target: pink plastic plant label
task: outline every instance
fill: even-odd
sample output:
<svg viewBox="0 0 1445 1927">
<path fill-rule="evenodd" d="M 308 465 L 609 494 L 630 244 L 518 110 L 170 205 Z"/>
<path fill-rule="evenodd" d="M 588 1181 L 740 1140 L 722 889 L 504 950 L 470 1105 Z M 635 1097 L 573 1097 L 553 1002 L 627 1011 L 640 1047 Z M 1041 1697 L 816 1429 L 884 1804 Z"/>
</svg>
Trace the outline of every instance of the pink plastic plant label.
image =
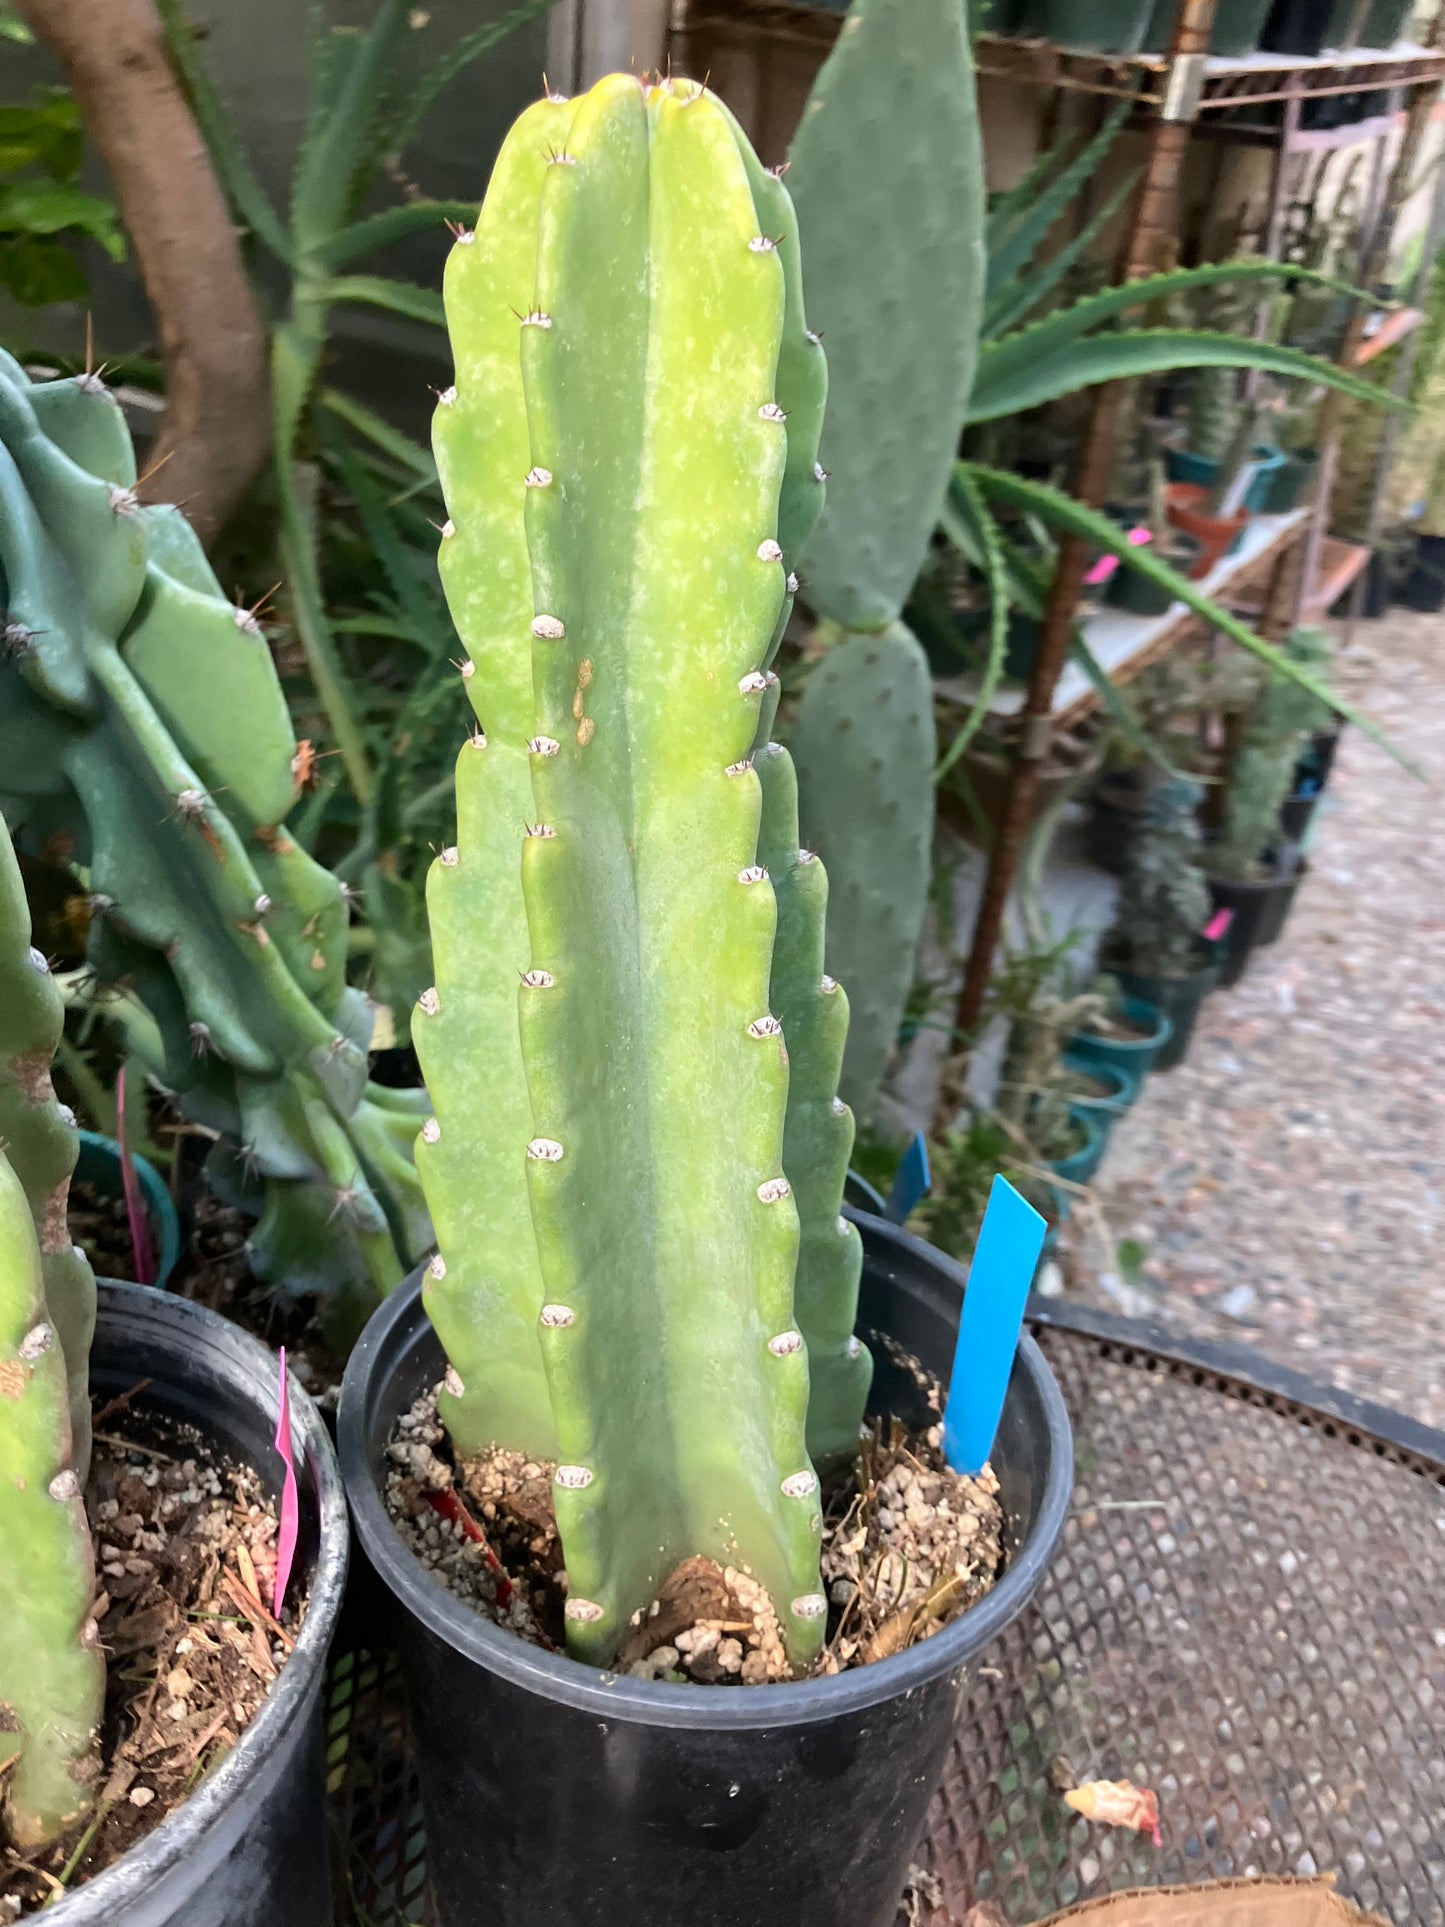
<svg viewBox="0 0 1445 1927">
<path fill-rule="evenodd" d="M 1232 908 L 1223 908 L 1216 912 L 1204 929 L 1203 936 L 1208 941 L 1219 941 L 1226 935 L 1233 921 L 1234 912 Z"/>
<path fill-rule="evenodd" d="M 289 1384 L 286 1351 L 283 1346 L 280 1350 L 279 1409 L 275 1446 L 285 1465 L 285 1479 L 281 1498 L 275 1582 L 271 1607 L 273 1615 L 279 1620 L 295 1554 L 299 1528 L 299 1493 L 292 1449 L 289 1404 Z"/>
<path fill-rule="evenodd" d="M 1120 565 L 1119 558 L 1111 554 L 1101 558 L 1086 575 L 1084 579 L 1086 586 L 1099 586 L 1108 581 Z M 1135 547 L 1146 545 L 1152 540 L 1151 532 L 1141 526 L 1129 531 L 1127 538 L 1128 544 Z"/>
</svg>

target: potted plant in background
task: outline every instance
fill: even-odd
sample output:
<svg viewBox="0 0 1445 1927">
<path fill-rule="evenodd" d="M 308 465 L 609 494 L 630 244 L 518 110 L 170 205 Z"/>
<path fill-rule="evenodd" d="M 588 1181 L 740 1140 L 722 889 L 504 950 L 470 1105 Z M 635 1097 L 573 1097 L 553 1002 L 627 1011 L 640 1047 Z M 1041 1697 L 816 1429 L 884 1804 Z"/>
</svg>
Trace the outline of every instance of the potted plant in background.
<svg viewBox="0 0 1445 1927">
<path fill-rule="evenodd" d="M 1212 903 L 1201 867 L 1202 839 L 1197 816 L 1204 789 L 1188 778 L 1174 778 L 1157 785 L 1147 797 L 1141 825 L 1131 841 L 1114 921 L 1102 944 L 1106 966 L 1124 994 L 1160 1010 L 1170 1021 L 1171 1033 L 1153 1060 L 1154 1070 L 1174 1068 L 1184 1058 L 1202 1001 L 1218 979 L 1219 967 L 1203 934 Z"/>
<path fill-rule="evenodd" d="M 204 1917 L 235 1927 L 313 1923 L 330 1916 L 319 1711 L 323 1668 L 346 1574 L 347 1528 L 338 1475 L 320 1417 L 301 1395 L 290 1420 L 299 1554 L 288 1604 L 276 1514 L 283 1467 L 269 1444 L 279 1421 L 275 1359 L 260 1345 L 212 1313 L 143 1287 L 102 1282 L 99 1290 L 66 1225 L 67 1194 L 77 1149 L 74 1121 L 55 1100 L 48 1067 L 64 1019 L 60 994 L 31 938 L 25 897 L 9 839 L 0 826 L 0 1457 L 0 1592 L 7 1608 L 0 1677 L 6 1731 L 0 1737 L 0 1889 L 10 1920 L 37 1908 L 77 1927 L 186 1927 Z M 103 1400 L 108 1429 L 91 1437 L 90 1393 Z M 97 1544 L 87 1517 L 87 1468 Z"/>
<path fill-rule="evenodd" d="M 1307 864 L 1282 837 L 1281 812 L 1305 738 L 1328 718 L 1328 705 L 1292 681 L 1268 676 L 1243 721 L 1223 781 L 1221 821 L 1205 852 L 1208 886 L 1215 907 L 1232 911 L 1231 925 L 1223 940 L 1220 981 L 1227 986 L 1240 981 L 1252 949 L 1278 937 Z M 1330 640 L 1324 631 L 1301 627 L 1287 638 L 1284 651 L 1318 680 L 1331 658 Z"/>
<path fill-rule="evenodd" d="M 1010 1520 L 1010 1566 L 981 1604 L 910 1645 L 962 1585 L 955 1568 L 856 1670 L 797 1679 L 845 1660 L 844 1588 L 819 1576 L 823 1475 L 848 1489 L 872 1363 L 853 1326 L 881 1324 L 932 1372 L 944 1367 L 961 1273 L 901 1234 L 838 1216 L 853 1123 L 836 1087 L 847 1021 L 845 994 L 823 971 L 821 865 L 798 845 L 790 759 L 767 739 L 777 681 L 767 666 L 790 603 L 792 565 L 823 498 L 816 451 L 827 369 L 803 316 L 796 229 L 782 184 L 762 169 L 723 107 L 696 84 L 612 77 L 576 103 L 547 99 L 523 116 L 502 150 L 478 224 L 452 252 L 445 283 L 457 378 L 439 406 L 434 437 L 449 508 L 442 562 L 478 723 L 458 762 L 459 841 L 438 858 L 428 890 L 438 982 L 422 997 L 413 1032 L 437 1109 L 417 1148 L 441 1250 L 375 1317 L 353 1355 L 343 1390 L 340 1443 L 361 1540 L 399 1602 L 434 1881 L 448 1919 L 738 1920 L 781 1909 L 792 1920 L 871 1923 L 891 1916 L 970 1657 L 1038 1582 L 1069 1483 L 1056 1391 L 1032 1349 L 1021 1351 L 996 1453 Z M 445 1590 L 393 1524 L 440 1452 L 456 1456 L 424 1504 L 461 1522 L 472 1469 L 520 1453 L 566 1583 L 486 1579 L 505 1628 Z M 418 1457 L 414 1404 L 450 1365 Z M 967 60 L 961 19 L 937 66 Z M 875 1389 L 896 1411 L 901 1389 L 890 1366 Z M 529 1616 L 564 1654 L 518 1637 Z"/>
</svg>

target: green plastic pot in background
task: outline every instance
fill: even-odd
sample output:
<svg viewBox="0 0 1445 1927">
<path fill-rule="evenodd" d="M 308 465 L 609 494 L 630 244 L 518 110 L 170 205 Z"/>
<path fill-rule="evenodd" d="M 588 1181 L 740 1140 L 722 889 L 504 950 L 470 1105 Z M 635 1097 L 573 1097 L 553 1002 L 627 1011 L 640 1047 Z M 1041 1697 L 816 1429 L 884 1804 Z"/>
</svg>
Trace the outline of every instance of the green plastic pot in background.
<svg viewBox="0 0 1445 1927">
<path fill-rule="evenodd" d="M 1211 32 L 1209 53 L 1228 58 L 1239 58 L 1256 51 L 1270 9 L 1270 0 L 1218 0 Z M 1180 0 L 1156 0 L 1145 41 L 1145 51 L 1163 52 L 1169 49 Z"/>
<path fill-rule="evenodd" d="M 1282 463 L 1271 470 L 1262 505 L 1262 513 L 1287 513 L 1297 507 L 1307 487 L 1312 481 L 1318 468 L 1318 454 L 1313 450 L 1299 450 L 1283 454 Z"/>
<path fill-rule="evenodd" d="M 1359 35 L 1358 45 L 1364 48 L 1378 49 L 1392 46 L 1399 40 L 1414 9 L 1414 0 L 1372 0 Z M 1325 34 L 1324 46 L 1329 49 L 1339 49 L 1345 44 L 1356 8 L 1356 0 L 1334 0 Z"/>
<path fill-rule="evenodd" d="M 1175 599 L 1171 592 L 1121 561 L 1108 580 L 1104 599 L 1107 605 L 1133 615 L 1151 617 L 1164 614 L 1172 607 Z M 1187 575 L 1198 559 L 1198 545 L 1189 537 L 1173 530 L 1170 544 L 1162 558 L 1179 572 Z"/>
<path fill-rule="evenodd" d="M 145 1212 L 156 1270 L 153 1285 L 164 1289 L 174 1272 L 179 1259 L 181 1243 L 180 1226 L 173 1201 L 161 1176 L 145 1158 L 132 1152 L 131 1159 Z M 80 1148 L 74 1176 L 102 1197 L 121 1199 L 125 1198 L 119 1144 L 100 1134 L 83 1130 L 79 1132 Z"/>
<path fill-rule="evenodd" d="M 1117 1001 L 1116 1011 L 1145 1034 L 1128 1038 L 1112 1038 L 1092 1031 L 1076 1030 L 1068 1040 L 1067 1051 L 1071 1057 L 1084 1062 L 1117 1065 L 1141 1084 L 1169 1040 L 1173 1030 L 1169 1018 L 1150 1002 L 1126 994 Z"/>
<path fill-rule="evenodd" d="M 1077 0 L 1025 0 L 1020 12 L 1019 32 L 1040 36 L 1072 52 L 1106 54 L 1129 54 L 1141 51 L 1151 22 L 1154 0 L 1094 0 L 1088 7 L 1080 6 Z"/>
<path fill-rule="evenodd" d="M 1156 1056 L 1152 1067 L 1157 1073 L 1178 1067 L 1186 1055 L 1204 999 L 1219 983 L 1220 965 L 1211 959 L 1188 976 L 1164 977 L 1117 969 L 1111 971 L 1126 996 L 1158 1010 L 1170 1021 L 1171 1034 Z"/>
</svg>

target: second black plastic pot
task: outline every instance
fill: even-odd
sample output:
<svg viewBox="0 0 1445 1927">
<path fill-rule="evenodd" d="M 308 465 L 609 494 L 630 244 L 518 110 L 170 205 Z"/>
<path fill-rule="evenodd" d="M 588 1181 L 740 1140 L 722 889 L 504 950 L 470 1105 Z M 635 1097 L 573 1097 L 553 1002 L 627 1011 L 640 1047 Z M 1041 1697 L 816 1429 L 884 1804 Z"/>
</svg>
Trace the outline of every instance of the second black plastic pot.
<svg viewBox="0 0 1445 1927">
<path fill-rule="evenodd" d="M 1436 613 L 1445 607 L 1445 535 L 1421 534 L 1417 539 L 1415 558 L 1402 590 L 1402 600 L 1407 607 L 1420 612 Z"/>
<path fill-rule="evenodd" d="M 1163 977 L 1117 968 L 1111 970 L 1123 993 L 1152 1005 L 1169 1018 L 1172 1026 L 1170 1035 L 1154 1060 L 1154 1071 L 1166 1071 L 1178 1066 L 1186 1055 L 1204 999 L 1220 980 L 1220 966 L 1212 960 L 1190 974 L 1177 977 Z"/>
<path fill-rule="evenodd" d="M 320 1700 L 327 1655 L 345 1584 L 348 1534 L 345 1504 L 330 1440 L 310 1399 L 293 1390 L 291 1427 L 300 1498 L 299 1542 L 293 1585 L 309 1587 L 308 1609 L 293 1651 L 239 1744 L 171 1816 L 109 1868 L 47 1909 L 56 1927 L 318 1927 L 332 1919 L 324 1804 L 325 1771 Z M 147 1383 L 138 1405 L 195 1428 L 222 1456 L 255 1468 L 268 1492 L 279 1492 L 283 1466 L 273 1447 L 278 1408 L 277 1360 L 256 1339 L 203 1306 L 149 1288 L 102 1280 L 91 1366 L 92 1394 L 104 1400 Z"/>
<path fill-rule="evenodd" d="M 1233 912 L 1230 928 L 1221 942 L 1219 983 L 1228 988 L 1242 980 L 1252 950 L 1278 937 L 1302 872 L 1290 874 L 1278 872 L 1260 879 L 1221 878 L 1210 874 L 1207 879 L 1214 910 L 1226 908 Z"/>
<path fill-rule="evenodd" d="M 463 1605 L 424 1570 L 397 1535 L 381 1499 L 392 1422 L 444 1368 L 413 1274 L 372 1319 L 347 1366 L 339 1422 L 340 1455 L 359 1537 L 396 1602 L 427 1829 L 428 1866 L 443 1927 L 769 1927 L 892 1927 L 910 1858 L 955 1731 L 972 1665 L 1037 1591 L 1062 1528 L 1072 1484 L 1072 1439 L 1060 1392 L 1037 1347 L 1025 1336 L 1015 1365 L 993 1459 L 1008 1520 L 1008 1567 L 988 1597 L 933 1638 L 880 1663 L 828 1679 L 770 1687 L 712 1688 L 648 1682 L 595 1670 L 524 1644 Z M 859 1332 L 883 1331 L 937 1375 L 950 1372 L 965 1271 L 945 1256 L 876 1218 L 853 1212 L 866 1244 Z M 907 1419 L 928 1420 L 915 1380 L 876 1345 L 875 1400 Z"/>
</svg>

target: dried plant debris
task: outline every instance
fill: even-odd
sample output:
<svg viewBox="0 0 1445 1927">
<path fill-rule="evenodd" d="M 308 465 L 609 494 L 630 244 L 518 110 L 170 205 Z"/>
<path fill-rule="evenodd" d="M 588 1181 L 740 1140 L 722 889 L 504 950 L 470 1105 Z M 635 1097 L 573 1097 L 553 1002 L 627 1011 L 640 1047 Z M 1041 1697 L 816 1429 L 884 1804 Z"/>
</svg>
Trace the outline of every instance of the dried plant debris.
<svg viewBox="0 0 1445 1927">
<path fill-rule="evenodd" d="M 135 1397 L 101 1408 L 87 1502 L 95 1543 L 98 1596 L 94 1609 L 107 1659 L 102 1793 L 96 1810 L 74 1836 L 29 1857 L 0 1853 L 0 1921 L 17 1919 L 96 1876 L 163 1821 L 228 1754 L 260 1708 L 293 1647 L 305 1604 L 297 1587 L 279 1624 L 262 1603 L 273 1597 L 278 1517 L 254 1470 L 220 1460 L 193 1431 L 135 1412 Z"/>
<path fill-rule="evenodd" d="M 991 1468 L 976 1479 L 953 1473 L 944 1465 L 938 1424 L 919 1434 L 889 1419 L 866 1432 L 856 1468 L 827 1494 L 821 1564 L 830 1604 L 829 1637 L 818 1671 L 829 1674 L 889 1656 L 934 1633 L 988 1592 L 1002 1565 L 1003 1516 Z M 418 1559 L 460 1598 L 531 1643 L 562 1650 L 566 1577 L 551 1503 L 552 1464 L 496 1448 L 460 1465 L 454 1462 L 433 1391 L 400 1416 L 390 1445 L 386 1503 L 399 1531 Z M 646 1612 L 636 1614 L 618 1655 L 618 1669 L 644 1679 L 710 1684 L 762 1684 L 790 1679 L 781 1628 L 767 1593 L 749 1572 L 697 1556 L 684 1561 L 666 1580 Z"/>
</svg>

